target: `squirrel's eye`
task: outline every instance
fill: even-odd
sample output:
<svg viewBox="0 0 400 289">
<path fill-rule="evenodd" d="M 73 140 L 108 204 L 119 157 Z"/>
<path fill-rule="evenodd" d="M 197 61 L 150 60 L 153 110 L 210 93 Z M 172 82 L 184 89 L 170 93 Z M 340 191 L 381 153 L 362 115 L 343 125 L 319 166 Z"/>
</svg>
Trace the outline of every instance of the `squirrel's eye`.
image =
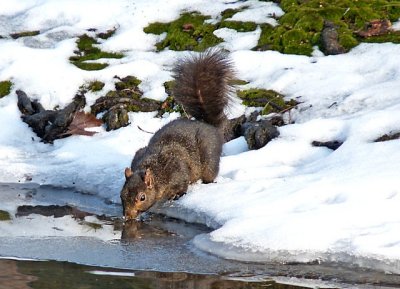
<svg viewBox="0 0 400 289">
<path fill-rule="evenodd" d="M 142 202 L 146 200 L 146 195 L 145 194 L 141 194 L 139 198 L 140 201 Z"/>
</svg>

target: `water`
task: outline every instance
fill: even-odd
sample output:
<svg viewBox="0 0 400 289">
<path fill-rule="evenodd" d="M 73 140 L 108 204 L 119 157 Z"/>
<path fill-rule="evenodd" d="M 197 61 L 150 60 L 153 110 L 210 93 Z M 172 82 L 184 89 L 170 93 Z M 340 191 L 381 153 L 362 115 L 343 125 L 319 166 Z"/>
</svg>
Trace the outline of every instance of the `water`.
<svg viewBox="0 0 400 289">
<path fill-rule="evenodd" d="M 257 282 L 233 279 L 217 275 L 207 275 L 193 274 L 182 272 L 169 273 L 140 271 L 131 271 L 79 265 L 65 262 L 55 262 L 53 261 L 43 262 L 8 260 L 0 260 L 0 289 L 11 289 L 16 288 L 23 289 L 27 288 L 38 289 L 68 289 L 72 288 L 77 289 L 107 289 L 111 288 L 128 289 L 142 289 L 159 288 L 188 289 L 192 288 L 201 289 L 234 289 L 238 288 L 255 289 L 269 288 L 274 289 L 300 289 L 305 287 L 280 283 L 271 279 L 259 280 Z"/>
<path fill-rule="evenodd" d="M 368 288 L 368 284 L 383 286 L 387 285 L 400 287 L 400 276 L 385 273 L 337 263 L 332 264 L 299 264 L 247 263 L 224 259 L 202 252 L 192 245 L 193 237 L 210 231 L 207 227 L 161 216 L 154 215 L 142 222 L 123 223 L 119 217 L 121 210 L 120 206 L 93 195 L 82 194 L 72 190 L 38 186 L 34 184 L 0 184 L 0 210 L 8 210 L 13 218 L 8 221 L 0 221 L 0 257 L 6 258 L 0 261 L 0 288 L 173 288 L 290 288 L 281 283 L 288 282 L 310 287 L 350 287 L 355 283 L 357 288 Z M 9 260 L 10 257 L 52 261 L 41 262 Z"/>
</svg>

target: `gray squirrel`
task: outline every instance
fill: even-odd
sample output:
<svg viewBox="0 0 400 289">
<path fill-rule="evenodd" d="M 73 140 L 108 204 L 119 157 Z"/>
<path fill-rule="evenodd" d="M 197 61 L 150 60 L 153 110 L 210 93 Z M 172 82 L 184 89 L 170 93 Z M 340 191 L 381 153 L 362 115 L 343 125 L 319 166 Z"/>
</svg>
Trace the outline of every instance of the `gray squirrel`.
<svg viewBox="0 0 400 289">
<path fill-rule="evenodd" d="M 193 54 L 179 61 L 173 71 L 176 83 L 173 89 L 173 93 L 176 102 L 180 104 L 188 115 L 195 118 L 195 120 L 182 118 L 172 121 L 156 132 L 150 140 L 148 145 L 138 150 L 132 160 L 131 167 L 125 169 L 125 183 L 120 194 L 123 207 L 123 213 L 126 220 L 134 219 L 158 202 L 178 198 L 188 190 L 188 185 L 202 179 L 203 183 L 212 183 L 218 174 L 219 170 L 220 157 L 224 140 L 223 134 L 224 126 L 227 120 L 224 110 L 229 104 L 234 76 L 234 71 L 232 63 L 225 52 L 218 50 L 209 50 L 199 54 Z"/>
</svg>

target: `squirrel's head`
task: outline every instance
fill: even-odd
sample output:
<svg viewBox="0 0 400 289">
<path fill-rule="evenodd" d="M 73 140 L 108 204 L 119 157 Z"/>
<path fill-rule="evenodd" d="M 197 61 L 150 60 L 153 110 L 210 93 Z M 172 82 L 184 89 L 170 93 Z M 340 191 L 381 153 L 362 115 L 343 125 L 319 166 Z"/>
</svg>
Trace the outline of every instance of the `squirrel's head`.
<svg viewBox="0 0 400 289">
<path fill-rule="evenodd" d="M 156 199 L 156 195 L 154 185 L 154 177 L 152 172 L 149 168 L 144 171 L 133 171 L 129 168 L 125 168 L 125 176 L 126 180 L 121 192 L 121 198 L 123 209 L 123 215 L 125 216 L 125 220 L 131 220 L 137 218 L 139 214 L 148 210 L 155 203 Z"/>
</svg>

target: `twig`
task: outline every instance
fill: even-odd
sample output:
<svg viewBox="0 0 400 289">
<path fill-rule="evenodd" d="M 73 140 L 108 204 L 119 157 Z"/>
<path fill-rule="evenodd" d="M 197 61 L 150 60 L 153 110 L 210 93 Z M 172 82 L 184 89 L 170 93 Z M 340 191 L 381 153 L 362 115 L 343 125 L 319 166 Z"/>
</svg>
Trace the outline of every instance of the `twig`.
<svg viewBox="0 0 400 289">
<path fill-rule="evenodd" d="M 137 126 L 139 130 L 140 130 L 146 133 L 153 134 L 154 134 L 154 132 L 150 132 L 143 129 L 139 126 Z"/>
</svg>

